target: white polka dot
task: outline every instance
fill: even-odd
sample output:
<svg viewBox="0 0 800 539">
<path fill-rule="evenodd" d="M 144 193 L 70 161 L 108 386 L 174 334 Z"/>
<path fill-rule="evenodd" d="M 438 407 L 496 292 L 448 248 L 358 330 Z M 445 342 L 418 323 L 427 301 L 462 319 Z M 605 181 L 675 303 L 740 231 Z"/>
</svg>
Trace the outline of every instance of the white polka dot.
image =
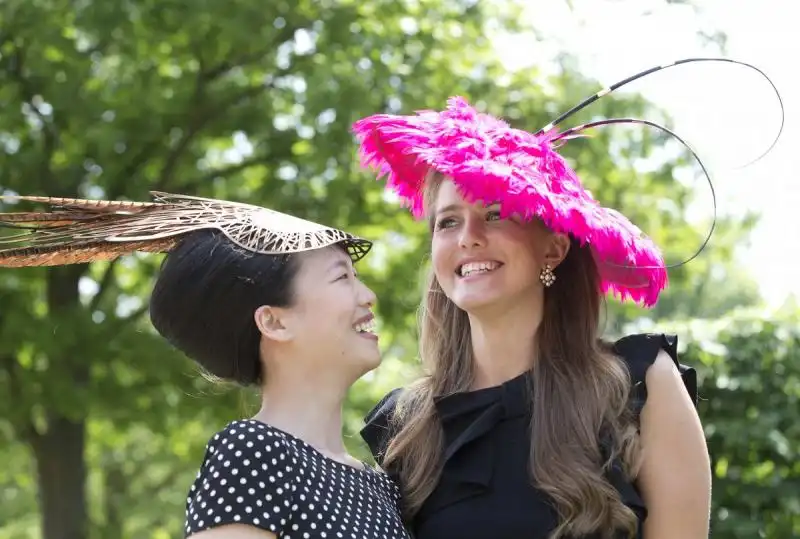
<svg viewBox="0 0 800 539">
<path fill-rule="evenodd" d="M 306 443 L 288 434 L 259 422 L 249 420 L 236 422 L 212 438 L 207 449 L 207 460 L 200 469 L 189 491 L 185 529 L 187 535 L 232 522 L 245 523 L 271 532 L 280 537 L 314 539 L 336 536 L 345 539 L 408 539 L 398 513 L 399 490 L 385 474 L 372 470 L 359 470 L 326 458 Z M 202 509 L 205 519 L 197 512 Z"/>
</svg>

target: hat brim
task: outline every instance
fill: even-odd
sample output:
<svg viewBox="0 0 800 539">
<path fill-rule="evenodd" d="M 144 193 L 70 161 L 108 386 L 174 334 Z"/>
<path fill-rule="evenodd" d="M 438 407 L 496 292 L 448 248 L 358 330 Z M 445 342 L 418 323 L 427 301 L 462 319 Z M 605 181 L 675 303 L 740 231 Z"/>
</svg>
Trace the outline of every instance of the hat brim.
<svg viewBox="0 0 800 539">
<path fill-rule="evenodd" d="M 591 248 L 601 276 L 603 293 L 610 293 L 622 300 L 631 300 L 649 307 L 654 305 L 668 281 L 664 260 L 658 247 L 629 220 L 613 209 L 602 207 L 582 185 L 577 175 L 550 143 L 553 133 L 537 136 L 510 127 L 499 119 L 477 112 L 458 97 L 448 102 L 448 109 L 440 114 L 426 111 L 414 116 L 377 115 L 366 118 L 354 124 L 354 131 L 359 141 L 361 163 L 387 177 L 387 187 L 395 192 L 418 218 L 424 216 L 424 188 L 427 174 L 433 169 L 452 180 L 465 198 L 471 202 L 500 202 L 505 213 L 540 219 L 553 231 L 567 234 Z"/>
<path fill-rule="evenodd" d="M 362 259 L 371 250 L 372 242 L 347 232 L 265 208 L 234 202 L 154 192 L 155 203 L 143 203 L 40 197 L 3 197 L 13 199 L 44 203 L 54 207 L 56 211 L 0 214 L 0 226 L 20 229 L 26 232 L 7 238 L 0 238 L 0 246 L 9 245 L 7 249 L 0 249 L 0 267 L 51 266 L 113 260 L 117 257 L 135 252 L 170 252 L 185 234 L 203 230 L 217 230 L 238 246 L 253 253 L 275 255 L 297 253 L 339 245 L 348 253 L 354 263 Z"/>
</svg>

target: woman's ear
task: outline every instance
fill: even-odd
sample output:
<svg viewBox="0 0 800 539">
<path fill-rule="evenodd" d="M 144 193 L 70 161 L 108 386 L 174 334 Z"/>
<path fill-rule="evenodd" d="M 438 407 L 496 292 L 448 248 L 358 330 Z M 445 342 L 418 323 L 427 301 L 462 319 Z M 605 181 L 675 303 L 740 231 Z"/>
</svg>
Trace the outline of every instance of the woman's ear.
<svg viewBox="0 0 800 539">
<path fill-rule="evenodd" d="M 284 322 L 283 317 L 285 313 L 281 309 L 268 306 L 261 306 L 254 312 L 254 320 L 260 332 L 264 337 L 273 341 L 284 342 L 291 340 L 293 335 Z"/>
<path fill-rule="evenodd" d="M 544 254 L 544 263 L 555 269 L 566 258 L 571 246 L 571 242 L 569 236 L 565 234 L 556 233 L 552 233 L 549 238 Z"/>
</svg>

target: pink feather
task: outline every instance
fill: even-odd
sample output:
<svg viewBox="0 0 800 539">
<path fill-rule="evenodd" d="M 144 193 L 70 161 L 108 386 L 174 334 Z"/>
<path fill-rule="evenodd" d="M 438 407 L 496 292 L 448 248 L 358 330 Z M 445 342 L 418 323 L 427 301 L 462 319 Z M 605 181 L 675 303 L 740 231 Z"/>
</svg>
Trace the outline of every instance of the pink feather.
<svg viewBox="0 0 800 539">
<path fill-rule="evenodd" d="M 603 293 L 614 294 L 622 300 L 631 300 L 649 307 L 655 304 L 668 279 L 662 255 L 656 245 L 619 212 L 603 207 L 586 191 L 577 175 L 555 149 L 553 141 L 560 133 L 554 128 L 538 136 L 512 127 L 498 118 L 475 111 L 463 97 L 451 97 L 444 112 L 420 111 L 410 116 L 380 114 L 361 119 L 352 127 L 360 144 L 359 153 L 361 164 L 376 171 L 379 178 L 387 176 L 387 188 L 395 192 L 418 219 L 424 215 L 423 197 L 426 174 L 432 169 L 451 178 L 468 201 L 500 201 L 504 212 L 539 218 L 554 231 L 569 234 L 584 244 L 590 244 L 601 273 Z M 560 146 L 571 136 L 554 141 Z"/>
</svg>

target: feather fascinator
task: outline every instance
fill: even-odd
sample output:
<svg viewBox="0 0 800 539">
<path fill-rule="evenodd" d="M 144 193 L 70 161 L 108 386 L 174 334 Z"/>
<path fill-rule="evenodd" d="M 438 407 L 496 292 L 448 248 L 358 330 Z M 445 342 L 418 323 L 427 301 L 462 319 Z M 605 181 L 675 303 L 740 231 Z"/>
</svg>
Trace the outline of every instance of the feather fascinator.
<svg viewBox="0 0 800 539">
<path fill-rule="evenodd" d="M 444 111 L 420 111 L 412 115 L 376 114 L 357 121 L 352 127 L 359 143 L 360 163 L 387 178 L 387 188 L 397 194 L 417 218 L 423 216 L 424 186 L 429 173 L 436 172 L 451 180 L 469 202 L 500 203 L 504 215 L 515 214 L 527 219 L 538 218 L 554 232 L 566 233 L 591 249 L 601 275 L 602 291 L 652 307 L 667 284 L 667 269 L 691 261 L 707 244 L 714 229 L 712 225 L 700 249 L 681 264 L 666 265 L 659 249 L 638 227 L 616 210 L 601 206 L 583 186 L 577 174 L 557 151 L 560 146 L 590 128 L 613 124 L 639 124 L 657 128 L 678 140 L 698 162 L 714 193 L 706 168 L 692 148 L 670 129 L 653 122 L 631 118 L 603 119 L 561 131 L 557 128 L 563 121 L 600 98 L 627 84 L 657 71 L 692 62 L 730 62 L 755 70 L 767 80 L 777 95 L 776 87 L 761 70 L 748 64 L 722 58 L 694 58 L 652 68 L 627 78 L 589 97 L 535 133 L 513 128 L 503 120 L 477 111 L 463 97 L 450 97 Z"/>
<path fill-rule="evenodd" d="M 27 196 L 1 197 L 4 202 L 19 200 L 50 205 L 50 212 L 32 212 L 0 213 L 0 226 L 20 229 L 20 233 L 7 237 L 0 237 L 0 267 L 51 266 L 109 260 L 135 252 L 168 253 L 186 234 L 205 229 L 216 229 L 239 247 L 257 254 L 286 254 L 318 249 L 338 244 L 344 248 L 355 263 L 371 250 L 372 243 L 349 233 L 265 208 L 241 203 L 158 192 L 153 192 L 154 202 L 130 202 Z"/>
</svg>

